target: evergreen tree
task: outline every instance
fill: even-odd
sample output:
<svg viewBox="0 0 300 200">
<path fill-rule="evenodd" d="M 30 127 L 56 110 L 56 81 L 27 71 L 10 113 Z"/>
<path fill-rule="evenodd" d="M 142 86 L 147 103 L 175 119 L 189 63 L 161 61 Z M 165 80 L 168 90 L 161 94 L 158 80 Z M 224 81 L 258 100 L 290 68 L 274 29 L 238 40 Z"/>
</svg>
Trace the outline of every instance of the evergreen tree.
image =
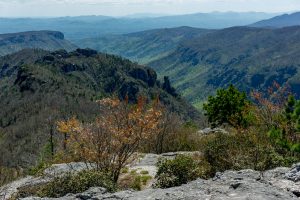
<svg viewBox="0 0 300 200">
<path fill-rule="evenodd" d="M 205 115 L 207 116 L 209 121 L 213 127 L 219 126 L 224 124 L 228 124 L 234 127 L 240 127 L 246 125 L 245 110 L 249 102 L 247 99 L 245 92 L 241 92 L 232 85 L 231 85 L 226 89 L 218 89 L 216 96 L 209 96 L 207 103 L 204 104 Z"/>
</svg>

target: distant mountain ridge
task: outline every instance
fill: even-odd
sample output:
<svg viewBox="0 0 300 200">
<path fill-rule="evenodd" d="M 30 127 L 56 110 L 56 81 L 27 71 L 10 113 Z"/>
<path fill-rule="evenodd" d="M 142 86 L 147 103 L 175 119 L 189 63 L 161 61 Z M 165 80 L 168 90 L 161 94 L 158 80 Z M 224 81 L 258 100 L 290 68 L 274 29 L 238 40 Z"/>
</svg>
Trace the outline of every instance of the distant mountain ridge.
<svg viewBox="0 0 300 200">
<path fill-rule="evenodd" d="M 70 51 L 76 49 L 76 46 L 70 42 L 66 40 L 65 41 L 64 35 L 63 33 L 56 31 L 29 31 L 31 32 L 12 33 L 4 34 L 0 34 L 0 56 L 1 56 L 13 53 L 19 51 L 23 49 L 32 48 L 37 48 L 47 50 L 52 50 L 64 49 Z"/>
<path fill-rule="evenodd" d="M 197 37 L 201 37 L 201 36 L 214 31 L 215 30 L 202 29 L 198 28 L 186 27 L 179 27 L 177 28 L 171 28 L 157 29 L 133 33 L 121 35 L 105 36 L 96 38 L 92 38 L 80 40 L 74 43 L 83 48 L 90 48 L 95 49 L 102 52 L 119 55 L 142 64 L 146 64 L 150 62 L 166 56 L 175 50 L 179 44 L 185 40 L 190 40 Z"/>
<path fill-rule="evenodd" d="M 280 15 L 280 16 L 273 17 L 273 18 L 260 21 L 253 24 L 250 26 L 257 27 L 267 27 L 280 28 L 290 26 L 295 26 L 300 25 L 300 12 L 296 12 L 296 13 Z"/>
<path fill-rule="evenodd" d="M 0 33 L 19 32 L 37 30 L 54 30 L 63 32 L 68 40 L 75 40 L 87 38 L 92 38 L 110 34 L 125 34 L 153 29 L 166 28 L 172 28 L 182 26 L 188 26 L 207 29 L 217 29 L 235 26 L 240 26 L 254 23 L 258 21 L 276 16 L 274 13 L 258 13 L 252 12 L 246 13 L 224 12 L 226 13 L 214 12 L 212 13 L 200 13 L 159 17 L 125 18 L 127 17 L 118 18 L 102 16 L 85 16 L 71 17 L 49 18 L 0 18 Z"/>
</svg>

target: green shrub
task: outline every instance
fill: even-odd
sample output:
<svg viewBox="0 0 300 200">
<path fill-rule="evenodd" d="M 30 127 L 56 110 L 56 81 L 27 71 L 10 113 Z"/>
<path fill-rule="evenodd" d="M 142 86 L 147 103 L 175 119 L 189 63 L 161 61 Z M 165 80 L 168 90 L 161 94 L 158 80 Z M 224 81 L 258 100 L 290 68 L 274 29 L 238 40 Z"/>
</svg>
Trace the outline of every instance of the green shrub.
<svg viewBox="0 0 300 200">
<path fill-rule="evenodd" d="M 191 123 L 186 123 L 175 129 L 171 132 L 166 135 L 163 145 L 162 151 L 158 153 L 160 153 L 168 152 L 187 151 L 197 151 L 199 146 L 198 142 L 199 138 L 199 134 L 196 132 L 200 129 L 198 127 Z M 156 151 L 151 151 L 149 152 L 153 152 L 157 153 Z"/>
<path fill-rule="evenodd" d="M 125 173 L 125 174 L 129 172 L 129 168 L 128 167 L 124 167 L 121 171 L 121 173 Z"/>
<path fill-rule="evenodd" d="M 135 176 L 133 180 L 133 182 L 130 186 L 132 189 L 137 190 L 141 190 L 142 186 L 141 184 L 141 180 L 140 176 Z"/>
<path fill-rule="evenodd" d="M 296 153 L 300 153 L 300 141 L 298 135 L 298 134 L 300 130 L 300 100 L 296 100 L 294 96 L 289 96 L 288 100 L 285 102 L 283 102 L 284 108 L 284 112 L 280 112 L 279 114 L 279 118 L 280 120 L 271 127 L 268 133 L 268 134 L 270 138 L 274 143 L 276 145 L 279 147 L 288 151 Z"/>
<path fill-rule="evenodd" d="M 133 182 L 130 186 L 130 188 L 135 189 L 133 190 L 138 190 L 140 191 L 144 185 L 145 186 L 148 182 L 148 181 L 152 179 L 152 177 L 147 175 L 135 175 L 134 178 Z"/>
<path fill-rule="evenodd" d="M 0 188 L 3 184 L 4 185 L 13 181 L 25 175 L 23 170 L 20 168 L 11 168 L 0 166 Z"/>
<path fill-rule="evenodd" d="M 133 170 L 132 171 L 131 169 L 130 174 L 133 175 L 137 174 L 137 170 L 135 169 Z"/>
<path fill-rule="evenodd" d="M 49 168 L 47 167 L 51 166 L 51 164 L 44 162 L 40 162 L 35 166 L 30 168 L 28 172 L 28 174 L 33 176 L 42 175 L 42 174 L 46 168 Z"/>
<path fill-rule="evenodd" d="M 146 170 L 142 170 L 140 173 L 140 174 L 145 175 L 149 174 L 150 173 Z"/>
<path fill-rule="evenodd" d="M 203 143 L 203 151 L 205 160 L 210 164 L 213 173 L 233 169 L 231 170 L 252 169 L 262 171 L 276 167 L 281 166 L 289 166 L 298 159 L 295 157 L 291 157 L 285 154 L 279 154 L 271 143 L 269 139 L 266 134 L 258 134 L 246 133 L 244 134 L 218 134 L 208 139 L 204 145 Z"/>
<path fill-rule="evenodd" d="M 133 173 L 131 174 L 129 173 L 119 179 L 118 184 L 119 189 L 125 190 L 129 189 L 140 190 L 144 187 L 142 186 L 146 186 L 147 184 L 152 178 L 150 175 L 141 175 L 137 173 Z"/>
<path fill-rule="evenodd" d="M 69 174 L 62 177 L 58 177 L 49 183 L 40 187 L 36 189 L 33 195 L 36 195 L 42 197 L 52 197 L 54 198 L 61 197 L 69 193 L 74 193 L 74 194 L 86 191 L 88 189 L 91 187 L 103 187 L 107 189 L 109 190 L 107 191 L 114 191 L 116 188 L 114 183 L 109 175 L 98 171 L 83 171 L 76 174 Z"/>
<path fill-rule="evenodd" d="M 145 185 L 149 182 L 148 181 L 152 179 L 153 178 L 149 175 L 141 175 L 140 178 L 141 183 L 144 185 Z"/>
<path fill-rule="evenodd" d="M 157 178 L 156 187 L 165 188 L 177 186 L 184 184 L 197 178 L 202 176 L 203 171 L 201 170 L 200 165 L 197 161 L 195 161 L 193 157 L 184 155 L 178 155 L 175 159 L 171 160 L 160 160 L 158 163 L 158 171 L 156 177 Z"/>
</svg>

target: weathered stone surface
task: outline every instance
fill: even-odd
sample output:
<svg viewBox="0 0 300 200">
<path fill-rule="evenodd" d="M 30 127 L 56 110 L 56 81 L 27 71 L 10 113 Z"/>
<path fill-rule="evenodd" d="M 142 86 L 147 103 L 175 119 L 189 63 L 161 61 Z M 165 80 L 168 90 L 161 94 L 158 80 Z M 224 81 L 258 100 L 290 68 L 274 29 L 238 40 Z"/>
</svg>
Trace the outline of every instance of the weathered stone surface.
<svg viewBox="0 0 300 200">
<path fill-rule="evenodd" d="M 44 170 L 44 176 L 53 177 L 60 176 L 69 173 L 74 173 L 82 171 L 82 170 L 91 169 L 93 168 L 93 165 L 84 163 L 85 162 L 71 162 L 73 163 L 63 164 L 55 164 L 48 168 Z"/>
<path fill-rule="evenodd" d="M 18 192 L 18 189 L 21 188 L 26 187 L 33 186 L 41 184 L 44 184 L 50 181 L 52 179 L 44 177 L 38 177 L 28 176 L 24 178 L 13 182 L 0 188 L 0 200 L 4 199 L 8 199 L 13 195 Z"/>
<path fill-rule="evenodd" d="M 97 195 L 102 194 L 108 193 L 106 192 L 108 191 L 104 188 L 98 187 L 93 187 L 88 190 L 80 194 L 75 195 L 76 198 L 83 200 L 87 200 L 92 198 Z"/>
<path fill-rule="evenodd" d="M 228 134 L 228 133 L 225 129 L 217 128 L 211 129 L 213 128 L 204 128 L 206 129 L 199 130 L 198 133 L 202 135 L 208 135 L 218 133 Z"/>
<path fill-rule="evenodd" d="M 39 177 L 28 176 L 24 178 L 11 183 L 2 187 L 0 187 L 0 200 L 5 199 L 9 199 L 13 194 L 17 193 L 19 188 L 31 187 L 36 185 L 45 184 L 49 182 L 55 177 L 62 176 L 69 173 L 74 173 L 79 172 L 83 170 L 89 169 L 93 169 L 91 164 L 88 165 L 82 162 L 76 162 L 78 163 L 72 162 L 74 163 L 62 164 L 57 164 L 53 165 L 45 170 L 44 169 L 43 176 Z"/>
<path fill-rule="evenodd" d="M 105 199 L 116 200 L 120 199 L 127 200 L 137 200 L 158 199 L 170 200 L 177 199 L 192 200 L 196 199 L 201 200 L 241 200 L 245 199 L 250 200 L 282 200 L 280 199 L 289 200 L 298 199 L 300 193 L 299 168 L 300 164 L 296 164 L 291 168 L 281 167 L 263 172 L 258 172 L 253 170 L 229 171 L 221 173 L 217 173 L 214 178 L 207 180 L 200 179 L 178 187 L 163 189 L 147 189 L 139 192 L 126 190 L 114 193 L 109 193 L 106 189 L 98 187 L 91 188 L 83 193 L 77 194 L 70 194 L 57 199 L 60 200 L 100 200 Z M 15 182 L 0 189 L 0 198 L 5 199 L 10 195 L 16 192 L 19 187 L 23 187 L 24 185 L 41 184 L 45 181 L 49 181 L 49 177 L 65 174 L 63 173 L 76 172 L 87 168 L 84 163 L 72 163 L 68 164 L 54 165 L 45 171 L 45 178 L 40 178 L 28 177 Z M 147 154 L 129 169 L 145 170 L 149 171 L 149 174 L 153 176 L 156 171 L 155 165 L 160 157 L 171 159 L 175 156 L 185 152 L 179 152 L 160 155 L 151 154 Z M 29 197 L 25 200 L 55 200 L 50 198 L 43 198 Z"/>
<path fill-rule="evenodd" d="M 291 170 L 288 170 L 290 171 L 286 173 L 285 176 L 288 180 L 293 180 L 291 181 L 298 182 L 300 179 L 300 163 L 296 164 L 293 165 Z"/>
<path fill-rule="evenodd" d="M 102 200 L 107 199 L 116 200 L 120 199 L 127 200 L 138 200 L 157 199 L 172 200 L 177 199 L 192 200 L 196 199 L 201 200 L 247 200 L 288 200 L 299 199 L 296 197 L 299 188 L 297 184 L 291 180 L 283 179 L 286 168 L 279 168 L 277 169 L 268 171 L 264 174 L 253 170 L 229 171 L 222 173 L 217 173 L 213 179 L 207 180 L 198 179 L 183 186 L 166 189 L 149 189 L 137 192 L 131 191 L 123 191 L 115 193 L 108 193 L 104 190 L 100 188 L 98 192 L 96 188 L 92 188 L 91 190 L 84 193 L 59 198 L 59 200 L 65 199 L 74 200 L 84 199 L 87 200 Z M 34 198 L 27 198 L 27 200 L 37 200 Z M 295 187 L 290 187 L 294 184 Z M 45 200 L 51 200 L 49 199 L 42 199 Z"/>
</svg>

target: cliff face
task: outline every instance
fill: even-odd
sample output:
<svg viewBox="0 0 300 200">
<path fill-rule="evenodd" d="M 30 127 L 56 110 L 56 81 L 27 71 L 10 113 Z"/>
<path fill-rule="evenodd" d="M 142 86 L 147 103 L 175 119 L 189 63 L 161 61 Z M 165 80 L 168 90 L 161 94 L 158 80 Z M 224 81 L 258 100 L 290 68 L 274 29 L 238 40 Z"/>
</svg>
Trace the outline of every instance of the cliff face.
<svg viewBox="0 0 300 200">
<path fill-rule="evenodd" d="M 32 49 L 36 48 L 53 51 L 53 50 L 64 49 L 68 51 L 70 51 L 76 49 L 76 46 L 71 43 L 64 38 L 64 34 L 60 32 L 56 31 L 33 31 L 29 32 L 26 32 L 6 34 L 0 34 L 0 56 L 6 55 L 9 54 L 14 53 L 23 49 L 31 48 Z"/>
</svg>

